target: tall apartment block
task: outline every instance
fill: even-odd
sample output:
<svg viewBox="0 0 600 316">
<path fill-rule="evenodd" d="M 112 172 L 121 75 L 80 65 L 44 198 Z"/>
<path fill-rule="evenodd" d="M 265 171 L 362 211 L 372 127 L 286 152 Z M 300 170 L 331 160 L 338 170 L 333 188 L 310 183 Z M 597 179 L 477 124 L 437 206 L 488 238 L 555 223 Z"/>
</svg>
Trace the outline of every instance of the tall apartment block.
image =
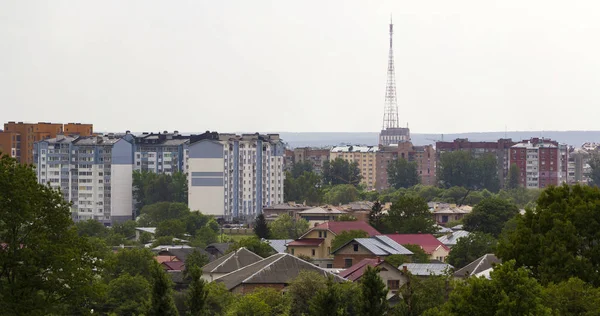
<svg viewBox="0 0 600 316">
<path fill-rule="evenodd" d="M 323 165 L 325 161 L 329 160 L 330 153 L 329 149 L 314 148 L 306 147 L 301 148 L 294 148 L 293 153 L 293 162 L 296 163 L 309 162 L 312 167 L 314 172 L 321 174 Z"/>
<path fill-rule="evenodd" d="M 516 144 L 510 139 L 500 139 L 495 142 L 473 142 L 466 139 L 457 139 L 452 142 L 436 142 L 436 164 L 439 164 L 439 160 L 440 156 L 447 152 L 458 151 L 469 151 L 473 156 L 478 157 L 487 154 L 492 154 L 496 156 L 498 178 L 500 182 L 500 186 L 503 187 L 510 167 L 509 156 L 511 146 Z"/>
<path fill-rule="evenodd" d="M 420 146 L 415 146 L 409 141 L 390 146 L 380 146 L 377 156 L 376 164 L 377 168 L 376 190 L 384 190 L 389 188 L 387 169 L 388 164 L 397 159 L 403 158 L 410 162 L 416 162 L 421 185 L 436 185 L 436 153 L 435 149 L 432 145 Z"/>
<path fill-rule="evenodd" d="M 238 135 L 206 132 L 205 134 L 192 136 L 189 143 L 188 176 L 188 204 L 191 210 L 197 210 L 205 214 L 209 214 L 228 219 L 237 218 L 252 219 L 261 212 L 263 207 L 283 203 L 284 199 L 283 189 L 284 181 L 284 145 L 278 134 L 246 134 Z"/>
<path fill-rule="evenodd" d="M 330 151 L 330 159 L 333 160 L 340 158 L 345 160 L 351 163 L 356 162 L 361 173 L 362 178 L 360 182 L 366 186 L 367 190 L 371 190 L 375 189 L 376 181 L 377 161 L 376 156 L 378 151 L 378 147 L 370 146 L 356 146 L 349 145 L 345 146 L 341 146 L 333 147 Z"/>
<path fill-rule="evenodd" d="M 544 188 L 551 185 L 559 185 L 567 182 L 568 158 L 568 146 L 548 139 L 538 138 L 531 138 L 533 139 L 523 141 L 510 147 L 510 164 L 516 164 L 520 171 L 519 184 L 527 188 Z"/>
<path fill-rule="evenodd" d="M 35 143 L 33 154 L 38 179 L 39 183 L 49 183 L 51 187 L 60 190 L 67 201 L 73 202 L 72 211 L 74 221 L 93 219 L 108 224 L 132 219 L 132 180 L 134 137 L 130 134 L 116 136 L 111 134 L 107 136 L 98 136 L 74 137 L 62 135 Z"/>
<path fill-rule="evenodd" d="M 151 172 L 156 173 L 172 174 L 175 172 L 186 172 L 187 167 L 186 165 L 187 153 L 190 136 L 180 135 L 177 130 L 172 133 L 165 131 L 162 133 L 143 133 L 142 135 L 135 137 L 135 145 L 134 170 Z"/>
<path fill-rule="evenodd" d="M 72 135 L 91 136 L 93 132 L 93 128 L 92 124 L 69 123 L 64 125 L 60 123 L 53 123 L 41 122 L 37 123 L 9 122 L 4 124 L 4 129 L 0 134 L 0 146 L 3 152 L 9 153 L 10 148 L 10 155 L 15 158 L 21 163 L 28 164 L 33 164 L 34 143 L 41 140 L 58 137 L 56 136 L 60 134 Z M 13 134 L 10 136 L 5 136 L 8 134 Z"/>
</svg>

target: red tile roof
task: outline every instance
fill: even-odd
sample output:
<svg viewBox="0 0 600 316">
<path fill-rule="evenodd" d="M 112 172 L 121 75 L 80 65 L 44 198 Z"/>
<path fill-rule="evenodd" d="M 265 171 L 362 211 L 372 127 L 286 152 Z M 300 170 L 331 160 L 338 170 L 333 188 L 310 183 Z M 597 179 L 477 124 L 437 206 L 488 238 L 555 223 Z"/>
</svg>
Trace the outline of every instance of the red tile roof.
<svg viewBox="0 0 600 316">
<path fill-rule="evenodd" d="M 313 228 L 312 230 L 328 230 L 332 231 L 336 235 L 343 231 L 360 230 L 367 232 L 370 237 L 377 235 L 381 235 L 381 233 L 367 223 L 363 221 L 330 221 L 321 224 Z"/>
<path fill-rule="evenodd" d="M 339 276 L 347 279 L 351 281 L 355 281 L 363 275 L 365 271 L 368 266 L 376 267 L 385 261 L 378 259 L 366 258 L 368 259 L 364 259 L 343 271 L 339 273 Z"/>
<path fill-rule="evenodd" d="M 155 256 L 155 260 L 159 263 L 175 261 L 179 261 L 179 259 L 178 258 L 174 256 L 162 255 L 157 255 L 159 256 Z"/>
<path fill-rule="evenodd" d="M 324 239 L 320 238 L 305 238 L 303 239 L 299 239 L 291 242 L 286 245 L 290 246 L 317 246 L 323 243 Z"/>
<path fill-rule="evenodd" d="M 180 261 L 172 261 L 168 262 L 163 262 L 162 264 L 166 271 L 167 270 L 176 271 L 180 271 L 184 269 L 184 263 Z"/>
<path fill-rule="evenodd" d="M 430 234 L 387 234 L 384 236 L 387 236 L 398 243 L 402 245 L 413 244 L 418 245 L 428 254 L 430 254 L 440 247 L 444 248 L 445 250 L 449 251 L 449 248 L 432 235 Z"/>
</svg>

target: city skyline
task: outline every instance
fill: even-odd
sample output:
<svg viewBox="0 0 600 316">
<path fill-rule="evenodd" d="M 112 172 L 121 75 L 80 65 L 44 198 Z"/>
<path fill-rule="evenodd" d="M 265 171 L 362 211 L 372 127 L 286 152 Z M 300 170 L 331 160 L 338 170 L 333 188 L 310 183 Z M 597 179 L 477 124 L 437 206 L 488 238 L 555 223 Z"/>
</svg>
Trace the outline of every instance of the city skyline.
<svg viewBox="0 0 600 316">
<path fill-rule="evenodd" d="M 93 123 L 96 130 L 105 132 L 173 130 L 187 131 L 342 132 L 378 132 L 383 114 L 390 13 L 394 16 L 396 80 L 400 126 L 409 125 L 413 133 L 447 133 L 525 130 L 598 130 L 594 118 L 600 111 L 595 105 L 600 98 L 594 88 L 599 81 L 598 45 L 589 40 L 600 27 L 594 15 L 598 5 L 590 1 L 567 7 L 553 1 L 508 1 L 492 4 L 469 1 L 422 3 L 381 2 L 370 4 L 355 1 L 293 4 L 260 2 L 198 3 L 180 3 L 176 6 L 153 1 L 135 2 L 104 1 L 100 3 L 57 1 L 46 7 L 42 2 L 0 1 L 4 14 L 0 20 L 0 38 L 7 49 L 0 51 L 2 120 L 31 122 L 48 121 Z"/>
</svg>

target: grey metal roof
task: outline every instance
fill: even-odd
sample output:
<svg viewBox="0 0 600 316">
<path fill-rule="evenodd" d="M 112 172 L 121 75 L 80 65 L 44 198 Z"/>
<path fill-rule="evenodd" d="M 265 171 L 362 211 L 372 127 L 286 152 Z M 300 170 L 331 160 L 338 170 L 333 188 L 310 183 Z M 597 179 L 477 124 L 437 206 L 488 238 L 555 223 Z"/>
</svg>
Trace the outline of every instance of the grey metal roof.
<svg viewBox="0 0 600 316">
<path fill-rule="evenodd" d="M 299 274 L 302 270 L 314 271 L 324 276 L 333 275 L 335 282 L 344 282 L 344 279 L 301 259 L 289 254 L 282 253 L 271 256 L 260 261 L 225 275 L 215 280 L 224 284 L 229 291 L 241 284 L 287 284 Z"/>
<path fill-rule="evenodd" d="M 411 274 L 419 276 L 442 275 L 450 272 L 452 268 L 453 270 L 453 266 L 443 263 L 406 263 L 399 266 L 400 271 L 405 267 Z"/>
<path fill-rule="evenodd" d="M 447 246 L 453 246 L 457 244 L 458 239 L 469 236 L 471 234 L 467 231 L 461 230 L 459 230 L 440 237 L 439 236 L 438 240 Z"/>
<path fill-rule="evenodd" d="M 216 249 L 219 253 L 224 254 L 225 254 L 227 250 L 228 250 L 232 243 L 214 243 L 207 245 L 208 246 L 204 249 L 211 253 L 210 249 Z"/>
<path fill-rule="evenodd" d="M 298 213 L 300 214 L 346 214 L 347 212 L 333 208 L 314 207 L 300 212 Z"/>
<path fill-rule="evenodd" d="M 470 263 L 466 266 L 458 270 L 454 274 L 454 276 L 459 277 L 468 277 L 482 272 L 491 268 L 496 264 L 502 263 L 500 262 L 502 261 L 493 254 L 485 254 L 479 258 L 474 261 Z"/>
<path fill-rule="evenodd" d="M 382 256 L 392 255 L 396 254 L 407 255 L 412 255 L 413 253 L 409 250 L 403 246 L 399 244 L 387 236 L 381 235 L 368 238 L 355 238 L 353 241 L 358 243 L 367 249 L 375 255 Z"/>
<path fill-rule="evenodd" d="M 295 240 L 291 239 L 269 239 L 267 240 L 263 240 L 266 241 L 276 252 L 281 253 L 285 253 L 287 248 L 286 245 L 291 242 Z"/>
<path fill-rule="evenodd" d="M 440 225 L 436 225 L 436 226 L 438 229 L 438 233 L 445 233 L 452 232 L 454 231 L 450 228 L 444 227 Z"/>
<path fill-rule="evenodd" d="M 263 260 L 263 258 L 250 251 L 244 247 L 243 247 L 235 251 L 225 255 L 213 261 L 202 267 L 203 273 L 229 273 L 254 263 Z"/>
</svg>

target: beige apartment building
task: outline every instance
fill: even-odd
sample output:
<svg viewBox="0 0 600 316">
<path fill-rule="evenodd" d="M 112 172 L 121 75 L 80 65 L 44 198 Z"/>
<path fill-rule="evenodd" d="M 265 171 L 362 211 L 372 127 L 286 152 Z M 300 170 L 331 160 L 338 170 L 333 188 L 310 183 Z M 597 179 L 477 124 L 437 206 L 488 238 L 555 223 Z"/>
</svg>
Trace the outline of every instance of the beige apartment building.
<svg viewBox="0 0 600 316">
<path fill-rule="evenodd" d="M 377 161 L 376 156 L 378 151 L 378 147 L 372 146 L 356 146 L 348 145 L 346 146 L 341 146 L 333 147 L 330 152 L 330 160 L 334 160 L 340 158 L 345 160 L 351 163 L 356 162 L 361 172 L 362 180 L 361 178 L 361 183 L 365 185 L 367 190 L 371 190 L 375 189 L 376 181 Z"/>
</svg>

